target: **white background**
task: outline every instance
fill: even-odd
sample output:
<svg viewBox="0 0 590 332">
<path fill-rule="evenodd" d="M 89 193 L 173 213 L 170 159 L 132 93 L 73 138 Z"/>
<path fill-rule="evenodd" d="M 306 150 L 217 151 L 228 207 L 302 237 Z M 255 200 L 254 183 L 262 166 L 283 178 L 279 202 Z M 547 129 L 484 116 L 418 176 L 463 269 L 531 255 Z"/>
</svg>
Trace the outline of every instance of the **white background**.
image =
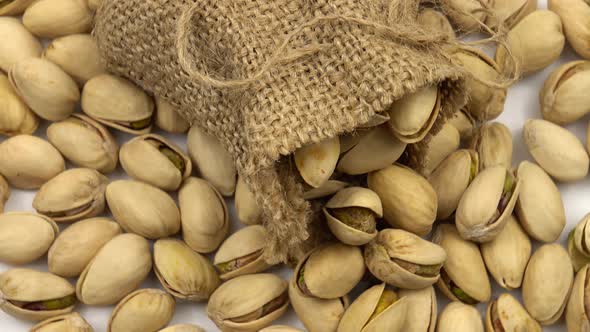
<svg viewBox="0 0 590 332">
<path fill-rule="evenodd" d="M 522 160 L 533 160 L 527 150 L 522 137 L 522 127 L 527 118 L 540 118 L 538 95 L 544 81 L 553 69 L 563 63 L 579 59 L 567 44 L 566 48 L 559 61 L 543 71 L 525 78 L 509 90 L 504 113 L 497 119 L 511 129 L 514 140 L 514 150 L 513 165 L 516 166 Z M 574 184 L 559 184 L 565 206 L 567 218 L 567 225 L 560 239 L 560 243 L 565 246 L 567 234 L 590 209 L 588 202 L 590 198 L 590 178 Z M 175 314 L 171 324 L 184 323 L 194 323 L 199 325 L 207 331 L 218 331 L 215 325 L 206 317 L 205 310 L 206 303 L 198 303 L 178 301 Z M 105 332 L 107 323 L 113 306 L 103 307 L 91 307 L 79 304 L 76 308 L 94 328 L 96 332 Z M 31 204 L 35 192 L 14 190 L 6 206 L 6 211 L 33 211 Z M 13 332 L 28 331 L 33 324 L 17 320 L 0 311 L 0 332 Z M 588 116 L 569 127 L 586 146 L 586 133 L 588 121 Z M 284 317 L 274 323 L 302 327 L 291 309 Z M 237 220 L 235 213 L 232 199 L 228 199 L 227 203 L 230 211 L 232 223 L 232 232 L 242 227 Z M 37 262 L 26 267 L 47 271 L 46 256 Z M 158 132 L 172 139 L 185 149 L 185 135 L 171 135 Z M 563 319 L 551 327 L 544 327 L 544 331 L 566 331 Z M 161 287 L 152 273 L 141 287 Z M 286 268 L 275 268 L 272 272 L 279 273 L 283 278 L 288 278 L 292 272 Z M 113 130 L 120 144 L 132 137 Z M 109 177 L 113 179 L 127 177 L 120 168 Z M 494 285 L 493 292 L 494 299 L 504 291 L 492 281 Z M 46 123 L 38 129 L 36 134 L 45 138 Z M 447 302 L 441 294 L 437 292 L 441 309 Z M 539 8 L 546 8 L 546 0 L 539 0 Z M 0 272 L 12 267 L 0 263 Z M 485 305 L 481 304 L 478 307 L 483 315 L 485 311 Z M 513 293 L 520 298 L 520 292 Z M 70 280 L 75 285 L 75 279 Z"/>
</svg>

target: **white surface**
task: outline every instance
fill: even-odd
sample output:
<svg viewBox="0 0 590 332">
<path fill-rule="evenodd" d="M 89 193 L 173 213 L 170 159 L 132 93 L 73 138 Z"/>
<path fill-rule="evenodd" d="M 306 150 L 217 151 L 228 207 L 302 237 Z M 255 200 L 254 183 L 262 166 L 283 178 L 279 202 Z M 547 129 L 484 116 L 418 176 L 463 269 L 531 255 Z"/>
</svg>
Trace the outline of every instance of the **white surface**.
<svg viewBox="0 0 590 332">
<path fill-rule="evenodd" d="M 503 122 L 511 129 L 514 140 L 514 150 L 513 165 L 517 165 L 521 160 L 533 160 L 527 150 L 522 138 L 522 126 L 527 118 L 540 118 L 538 95 L 544 81 L 551 71 L 561 63 L 579 59 L 567 45 L 565 50 L 560 60 L 549 68 L 524 79 L 509 90 L 505 111 L 497 121 Z M 575 184 L 559 184 L 565 205 L 567 218 L 567 225 L 559 242 L 564 245 L 568 233 L 589 210 L 587 200 L 590 195 L 590 179 L 586 179 Z M 186 323 L 194 323 L 199 325 L 207 331 L 214 331 L 218 330 L 205 314 L 205 303 L 198 303 L 178 301 L 175 314 L 171 324 Z M 91 307 L 79 304 L 75 310 L 82 314 L 94 328 L 96 332 L 105 332 L 107 323 L 113 306 L 103 307 Z M 22 191 L 13 189 L 11 197 L 6 206 L 6 211 L 33 211 L 31 204 L 35 191 Z M 28 322 L 17 320 L 1 311 L 0 316 L 0 332 L 14 332 L 27 331 L 33 325 Z M 587 117 L 568 127 L 574 132 L 585 145 L 586 141 L 586 127 L 589 122 Z M 289 313 L 274 323 L 302 327 L 291 309 Z M 233 200 L 228 200 L 227 204 L 231 214 L 232 226 L 232 232 L 242 227 L 237 220 L 233 205 Z M 152 287 L 161 288 L 153 272 L 141 288 Z M 37 262 L 26 267 L 47 271 L 46 256 Z M 551 332 L 566 331 L 565 325 L 562 319 L 555 325 L 543 329 Z M 172 139 L 185 149 L 185 136 L 164 134 Z M 287 279 L 291 273 L 287 268 L 276 268 L 271 272 L 276 272 Z M 121 145 L 132 136 L 113 131 Z M 496 285 L 490 277 L 494 285 L 493 292 L 494 298 L 505 291 Z M 127 177 L 120 168 L 110 178 L 114 179 Z M 39 128 L 37 135 L 45 137 L 46 124 Z M 440 309 L 447 302 L 438 291 Z M 0 271 L 8 270 L 10 266 L 0 263 Z M 481 303 L 478 307 L 483 315 L 485 314 L 485 305 Z M 546 8 L 546 1 L 540 0 L 540 8 Z M 520 298 L 520 291 L 513 293 Z M 76 283 L 72 278 L 71 282 Z"/>
</svg>

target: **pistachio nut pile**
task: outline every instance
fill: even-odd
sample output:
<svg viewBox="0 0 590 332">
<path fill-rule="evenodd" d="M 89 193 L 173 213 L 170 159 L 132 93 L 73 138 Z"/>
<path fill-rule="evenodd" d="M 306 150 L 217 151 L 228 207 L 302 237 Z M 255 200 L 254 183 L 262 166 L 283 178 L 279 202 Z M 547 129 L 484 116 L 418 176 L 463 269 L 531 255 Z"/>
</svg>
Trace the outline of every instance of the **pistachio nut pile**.
<svg viewBox="0 0 590 332">
<path fill-rule="evenodd" d="M 435 84 L 413 90 L 355 130 L 298 149 L 287 158 L 290 171 L 298 177 L 304 198 L 313 206 L 327 235 L 314 247 L 282 267 L 265 261 L 267 234 L 260 199 L 237 170 L 232 156 L 215 136 L 183 118 L 170 101 L 153 95 L 126 79 L 109 73 L 91 34 L 94 14 L 102 0 L 0 0 L 0 281 L 0 309 L 32 332 L 199 332 L 220 330 L 224 332 L 493 332 L 539 332 L 565 318 L 568 332 L 590 332 L 590 214 L 580 217 L 580 222 L 566 231 L 566 212 L 559 185 L 583 180 L 589 172 L 590 160 L 586 146 L 564 126 L 583 120 L 590 110 L 590 0 L 548 0 L 549 10 L 537 9 L 537 0 L 424 0 L 414 18 L 426 29 L 452 40 L 472 31 L 496 32 L 505 37 L 492 56 L 476 43 L 450 51 L 448 60 L 464 69 L 466 104 L 442 123 L 444 88 Z M 502 115 L 511 88 L 500 83 L 518 68 L 525 75 L 545 75 L 539 96 L 539 118 L 522 120 L 522 136 L 513 123 L 495 121 Z M 555 66 L 550 73 L 539 73 L 558 59 L 567 41 L 584 58 Z M 413 168 L 409 152 L 420 142 L 423 162 Z M 88 307 L 108 307 L 108 319 L 98 322 Z M 196 325 L 178 322 L 178 318 L 192 317 L 197 310 Z M 515 160 L 521 149 L 528 149 L 530 160 Z M 566 244 L 557 242 L 568 234 Z M 22 203 L 30 196 L 30 207 Z"/>
</svg>

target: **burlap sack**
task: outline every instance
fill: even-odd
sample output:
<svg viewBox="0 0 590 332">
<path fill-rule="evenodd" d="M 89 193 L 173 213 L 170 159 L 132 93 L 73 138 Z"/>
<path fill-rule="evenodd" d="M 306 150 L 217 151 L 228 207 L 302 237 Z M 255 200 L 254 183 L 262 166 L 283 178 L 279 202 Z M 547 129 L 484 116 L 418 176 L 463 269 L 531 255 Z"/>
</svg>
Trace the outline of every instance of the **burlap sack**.
<svg viewBox="0 0 590 332">
<path fill-rule="evenodd" d="M 314 213 L 302 196 L 302 187 L 287 155 L 302 146 L 352 131 L 377 113 L 387 110 L 393 101 L 426 85 L 439 84 L 444 92 L 442 110 L 433 131 L 437 131 L 443 121 L 464 104 L 462 70 L 452 63 L 446 50 L 453 43 L 432 31 L 425 32 L 413 22 L 418 0 L 105 0 L 96 17 L 95 37 L 111 71 L 128 78 L 145 89 L 177 106 L 191 123 L 200 125 L 218 138 L 233 155 L 240 174 L 246 178 L 264 211 L 263 217 L 269 236 L 266 258 L 272 262 L 286 261 L 289 256 L 298 257 L 305 249 L 304 242 L 314 237 Z M 407 160 L 416 166 L 421 166 L 420 145 L 409 148 Z"/>
</svg>

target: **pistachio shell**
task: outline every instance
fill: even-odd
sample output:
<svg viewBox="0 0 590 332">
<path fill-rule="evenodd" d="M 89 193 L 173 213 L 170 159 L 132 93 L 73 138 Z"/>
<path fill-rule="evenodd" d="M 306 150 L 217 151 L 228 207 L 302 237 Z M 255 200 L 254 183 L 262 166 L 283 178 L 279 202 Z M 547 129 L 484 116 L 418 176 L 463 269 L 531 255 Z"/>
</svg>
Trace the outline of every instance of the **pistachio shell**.
<svg viewBox="0 0 590 332">
<path fill-rule="evenodd" d="M 22 14 L 25 10 L 34 0 L 11 0 L 13 1 L 8 1 L 0 6 L 0 16 L 16 16 Z"/>
<path fill-rule="evenodd" d="M 388 112 L 390 119 L 388 125 L 392 133 L 401 141 L 407 143 L 415 143 L 422 140 L 429 132 L 438 116 L 440 109 L 441 98 L 437 86 L 427 86 L 407 95 L 393 103 Z"/>
<path fill-rule="evenodd" d="M 318 188 L 327 182 L 334 172 L 337 164 L 340 152 L 339 138 L 332 138 L 324 141 L 306 146 L 299 149 L 294 152 L 294 158 L 295 164 L 300 175 L 306 183 L 314 188 Z"/>
<path fill-rule="evenodd" d="M 187 138 L 187 148 L 195 168 L 202 177 L 208 181 L 224 196 L 230 196 L 234 194 L 237 178 L 237 172 L 235 167 L 233 158 L 217 138 L 207 133 L 198 125 L 193 125 L 189 131 Z"/>
<path fill-rule="evenodd" d="M 177 325 L 171 326 L 159 331 L 160 332 L 205 332 L 205 330 L 199 327 L 194 325 L 184 324 L 181 324 Z"/>
<path fill-rule="evenodd" d="M 215 250 L 227 236 L 229 228 L 229 216 L 226 204 L 222 196 L 211 184 L 204 180 L 192 177 L 185 180 L 179 192 L 178 198 L 181 213 L 182 233 L 184 241 L 194 250 L 201 253 L 209 253 Z"/>
<path fill-rule="evenodd" d="M 403 331 L 422 332 L 434 332 L 436 327 L 437 319 L 437 303 L 435 290 L 431 285 L 429 287 L 417 290 L 400 290 L 399 293 L 400 297 L 406 299 L 407 307 L 406 319 Z"/>
<path fill-rule="evenodd" d="M 0 135 L 12 136 L 22 134 L 31 134 L 35 132 L 39 124 L 39 120 L 36 116 L 20 98 L 11 85 L 6 75 L 0 73 Z"/>
<path fill-rule="evenodd" d="M 424 235 L 429 233 L 436 218 L 437 210 L 437 200 L 436 193 L 427 180 L 414 171 L 402 165 L 395 164 L 384 169 L 368 174 L 368 187 L 379 195 L 382 203 L 385 220 L 392 226 L 397 228 L 401 228 L 419 235 Z"/>
<path fill-rule="evenodd" d="M 587 246 L 590 245 L 590 228 L 587 227 L 590 220 L 590 214 L 587 214 L 576 226 L 570 233 L 568 237 L 568 244 L 567 248 L 575 271 L 579 270 L 587 264 L 590 263 L 590 251 Z"/>
<path fill-rule="evenodd" d="M 0 215 L 0 261 L 6 262 L 12 264 L 26 264 L 35 261 L 45 254 L 59 233 L 59 228 L 50 218 L 32 213 L 26 212 L 11 212 Z"/>
<path fill-rule="evenodd" d="M 500 21 L 509 29 L 513 27 L 525 17 L 529 14 L 537 9 L 537 0 L 494 0 L 492 3 L 492 8 L 494 15 L 487 16 L 486 24 L 492 27 L 497 27 Z"/>
<path fill-rule="evenodd" d="M 114 309 L 111 315 L 108 325 L 107 332 L 141 332 L 156 331 L 167 325 L 171 320 L 173 316 L 176 304 L 174 298 L 166 292 L 156 289 L 142 289 L 134 292 L 122 299 Z"/>
<path fill-rule="evenodd" d="M 486 332 L 516 332 L 520 331 L 535 332 L 541 332 L 542 329 L 538 322 L 534 320 L 516 299 L 511 295 L 507 293 L 501 295 L 494 301 L 493 301 L 488 305 L 486 313 Z"/>
<path fill-rule="evenodd" d="M 214 258 L 214 264 L 220 272 L 220 276 L 222 280 L 227 280 L 242 275 L 262 272 L 271 266 L 264 261 L 262 256 L 264 248 L 266 244 L 266 229 L 260 225 L 253 225 L 241 229 L 230 236 L 222 243 Z"/>
<path fill-rule="evenodd" d="M 117 302 L 136 289 L 148 275 L 152 267 L 152 260 L 148 241 L 136 234 L 122 234 L 113 238 L 100 249 L 81 274 L 76 285 L 76 293 L 79 300 L 88 305 L 109 305 Z"/>
<path fill-rule="evenodd" d="M 156 111 L 155 124 L 161 129 L 167 132 L 172 133 L 184 133 L 188 131 L 190 127 L 190 123 L 182 117 L 174 107 L 169 103 L 163 99 L 157 97 L 155 98 L 156 104 Z"/>
<path fill-rule="evenodd" d="M 88 0 L 88 5 L 91 10 L 94 11 L 98 10 L 103 1 L 104 0 Z"/>
<path fill-rule="evenodd" d="M 282 316 L 287 310 L 289 302 L 287 294 L 288 282 L 272 274 L 251 274 L 237 277 L 228 281 L 215 290 L 209 300 L 207 307 L 207 315 L 223 332 L 256 331 L 272 324 L 272 322 Z"/>
<path fill-rule="evenodd" d="M 422 173 L 425 176 L 429 176 L 440 164 L 446 158 L 460 147 L 460 134 L 456 128 L 449 124 L 445 124 L 437 134 L 432 136 L 424 152 L 425 164 Z"/>
<path fill-rule="evenodd" d="M 74 312 L 54 317 L 48 319 L 43 321 L 31 328 L 30 332 L 94 332 L 93 328 L 88 323 L 80 314 Z"/>
<path fill-rule="evenodd" d="M 152 185 L 166 191 L 174 191 L 179 188 L 183 180 L 189 177 L 192 172 L 192 162 L 182 149 L 172 142 L 159 135 L 151 134 L 146 134 L 130 140 L 123 144 L 120 151 L 120 158 L 121 164 L 126 173 L 135 179 Z"/>
<path fill-rule="evenodd" d="M 457 36 L 456 35 L 454 29 L 450 23 L 447 17 L 441 12 L 431 8 L 423 8 L 420 12 L 417 18 L 417 22 L 422 26 L 436 32 L 441 32 L 453 39 Z"/>
<path fill-rule="evenodd" d="M 475 307 L 458 302 L 451 302 L 444 308 L 439 317 L 437 332 L 483 332 L 484 330 L 482 321 L 479 313 Z"/>
<path fill-rule="evenodd" d="M 587 27 L 590 19 L 590 9 L 586 1 L 582 0 L 548 0 L 548 8 L 559 15 L 561 19 L 567 40 L 574 50 L 582 57 L 587 59 L 590 58 L 590 50 L 587 41 L 590 37 L 590 31 Z"/>
<path fill-rule="evenodd" d="M 40 187 L 46 182 L 61 172 L 65 169 L 65 162 L 59 152 L 48 142 L 38 137 L 27 135 L 18 135 L 3 141 L 0 145 L 0 174 L 4 175 L 11 186 L 21 189 L 35 189 Z"/>
<path fill-rule="evenodd" d="M 587 332 L 590 328 L 590 321 L 587 310 L 586 311 L 588 300 L 588 275 L 589 265 L 586 265 L 576 274 L 571 293 L 567 306 L 566 315 L 567 332 Z"/>
<path fill-rule="evenodd" d="M 51 124 L 47 129 L 47 136 L 49 141 L 70 161 L 77 166 L 95 169 L 105 174 L 113 171 L 116 167 L 118 163 L 118 155 L 119 147 L 117 142 L 113 136 L 103 125 L 84 115 L 80 114 L 72 114 L 71 118 Z"/>
<path fill-rule="evenodd" d="M 448 9 L 446 13 L 451 21 L 459 28 L 464 31 L 468 32 L 480 30 L 481 27 L 477 20 L 483 22 L 486 20 L 487 14 L 483 9 L 489 7 L 493 1 L 489 0 L 445 0 L 442 2 Z"/>
<path fill-rule="evenodd" d="M 101 248 L 112 239 L 121 233 L 121 227 L 115 222 L 106 218 L 91 218 L 73 224 L 67 228 L 58 236 L 48 252 L 48 263 L 49 271 L 63 277 L 76 277 L 80 275 L 84 269 Z"/>
<path fill-rule="evenodd" d="M 262 210 L 256 201 L 254 194 L 250 190 L 248 186 L 245 182 L 241 176 L 237 180 L 234 200 L 235 208 L 239 221 L 244 224 L 249 225 L 259 224 L 263 221 L 261 220 L 262 214 Z"/>
<path fill-rule="evenodd" d="M 154 245 L 154 270 L 159 280 L 166 290 L 174 296 L 178 298 L 196 301 L 207 299 L 220 283 L 216 270 L 207 258 L 190 249 L 184 242 L 170 238 L 158 240 Z"/>
<path fill-rule="evenodd" d="M 508 169 L 512 166 L 513 145 L 511 132 L 504 124 L 497 122 L 485 124 L 479 128 L 471 142 L 471 148 L 478 152 L 481 170 L 494 166 L 502 166 Z"/>
<path fill-rule="evenodd" d="M 475 121 L 467 111 L 462 110 L 455 113 L 453 117 L 448 120 L 448 123 L 455 127 L 458 131 L 462 140 L 470 139 L 475 129 Z"/>
<path fill-rule="evenodd" d="M 46 38 L 53 38 L 80 33 L 90 32 L 92 25 L 93 16 L 85 0 L 38 0 L 31 4 L 24 13 L 23 18 L 23 24 L 34 34 L 39 37 Z"/>
<path fill-rule="evenodd" d="M 41 118 L 52 121 L 59 121 L 65 119 L 71 115 L 80 99 L 80 93 L 76 82 L 65 72 L 59 67 L 48 60 L 39 58 L 30 58 L 19 62 L 10 69 L 9 73 L 9 80 L 17 92 L 32 110 Z"/>
<path fill-rule="evenodd" d="M 307 200 L 312 200 L 332 195 L 345 188 L 350 185 L 346 182 L 335 180 L 329 180 L 320 187 L 318 188 L 312 188 L 305 191 L 303 197 Z"/>
<path fill-rule="evenodd" d="M 4 41 L 0 45 L 0 69 L 6 72 L 14 65 L 19 62 L 32 58 L 36 58 L 40 56 L 42 51 L 41 43 L 25 28 L 19 19 L 10 17 L 0 17 L 0 40 Z M 5 15 L 1 12 L 7 7 L 0 7 L 0 15 Z"/>
<path fill-rule="evenodd" d="M 522 294 L 525 307 L 532 317 L 543 325 L 550 325 L 555 323 L 562 315 L 565 309 L 572 287 L 574 276 L 572 264 L 566 251 L 558 244 L 547 244 L 540 247 L 532 256 L 526 269 L 522 286 Z"/>
<path fill-rule="evenodd" d="M 110 209 L 115 219 L 126 231 L 135 233 L 150 239 L 156 239 L 173 235 L 179 232 L 180 228 L 180 212 L 173 199 L 165 192 L 155 187 L 141 182 L 128 180 L 119 180 L 110 183 L 106 189 L 106 198 Z"/>
<path fill-rule="evenodd" d="M 258 332 L 303 332 L 300 330 L 289 326 L 279 325 L 274 325 L 262 329 Z"/>
<path fill-rule="evenodd" d="M 10 196 L 11 192 L 8 184 L 5 178 L 0 174 L 0 212 L 1 214 L 4 210 L 4 206 L 5 204 L 8 200 Z"/>
<path fill-rule="evenodd" d="M 544 119 L 562 125 L 568 124 L 578 120 L 590 112 L 590 108 L 588 105 L 590 98 L 586 92 L 586 87 L 590 86 L 590 62 L 586 61 L 574 61 L 563 64 L 552 72 L 545 82 L 540 94 L 541 111 Z"/>
</svg>

